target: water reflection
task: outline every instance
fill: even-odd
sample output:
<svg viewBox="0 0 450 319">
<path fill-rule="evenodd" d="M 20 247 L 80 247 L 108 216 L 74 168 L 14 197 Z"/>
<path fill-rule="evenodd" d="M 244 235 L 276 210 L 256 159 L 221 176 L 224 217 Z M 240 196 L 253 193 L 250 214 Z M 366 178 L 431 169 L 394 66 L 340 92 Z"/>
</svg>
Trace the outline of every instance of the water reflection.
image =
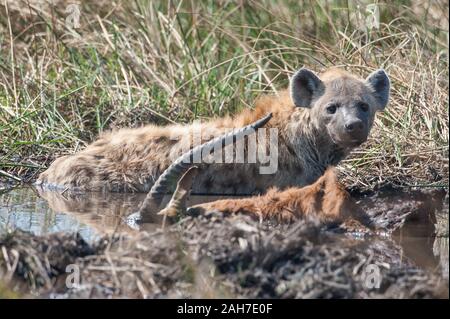
<svg viewBox="0 0 450 319">
<path fill-rule="evenodd" d="M 89 241 L 93 240 L 100 235 L 116 232 L 135 232 L 125 223 L 126 217 L 137 211 L 146 195 L 140 193 L 136 194 L 128 193 L 82 193 L 46 191 L 39 188 L 26 187 L 13 189 L 0 195 L 0 232 L 8 228 L 17 228 L 40 235 L 56 232 L 80 232 L 85 239 Z M 187 204 L 192 205 L 224 198 L 223 196 L 198 196 L 192 195 Z M 146 230 L 159 227 L 159 223 L 155 225 L 146 225 Z M 163 200 L 163 206 L 170 200 L 170 196 L 166 196 Z"/>
<path fill-rule="evenodd" d="M 85 240 L 92 241 L 98 238 L 98 233 L 74 216 L 58 210 L 52 210 L 46 200 L 40 196 L 34 189 L 30 187 L 24 188 L 17 188 L 5 193 L 0 194 L 0 232 L 4 232 L 8 229 L 14 229 L 18 228 L 39 235 L 57 232 L 79 232 Z"/>
</svg>

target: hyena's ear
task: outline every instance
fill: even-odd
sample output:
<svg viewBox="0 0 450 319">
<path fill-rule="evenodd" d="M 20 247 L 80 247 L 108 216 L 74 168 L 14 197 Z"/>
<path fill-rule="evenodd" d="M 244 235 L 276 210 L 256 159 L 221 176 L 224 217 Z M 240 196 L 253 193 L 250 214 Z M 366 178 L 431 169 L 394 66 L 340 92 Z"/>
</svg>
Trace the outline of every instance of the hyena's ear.
<svg viewBox="0 0 450 319">
<path fill-rule="evenodd" d="M 383 69 L 378 69 L 369 75 L 366 80 L 366 84 L 370 87 L 376 100 L 378 104 L 378 109 L 383 111 L 388 102 L 390 94 L 390 81 L 388 76 Z"/>
<path fill-rule="evenodd" d="M 292 100 L 295 106 L 300 107 L 311 107 L 313 100 L 323 94 L 325 88 L 323 82 L 311 71 L 305 68 L 300 68 L 294 75 L 291 80 L 290 87 L 290 92 Z"/>
</svg>

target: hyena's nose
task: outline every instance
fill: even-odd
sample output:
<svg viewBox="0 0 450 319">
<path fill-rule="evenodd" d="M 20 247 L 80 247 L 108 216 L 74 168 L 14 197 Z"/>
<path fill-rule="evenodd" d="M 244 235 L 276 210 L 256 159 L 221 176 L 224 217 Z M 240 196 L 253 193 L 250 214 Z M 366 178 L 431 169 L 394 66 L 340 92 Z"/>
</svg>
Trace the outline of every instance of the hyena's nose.
<svg viewBox="0 0 450 319">
<path fill-rule="evenodd" d="M 362 121 L 358 119 L 349 121 L 345 124 L 345 128 L 348 133 L 357 134 L 361 133 L 363 130 L 364 126 Z"/>
</svg>

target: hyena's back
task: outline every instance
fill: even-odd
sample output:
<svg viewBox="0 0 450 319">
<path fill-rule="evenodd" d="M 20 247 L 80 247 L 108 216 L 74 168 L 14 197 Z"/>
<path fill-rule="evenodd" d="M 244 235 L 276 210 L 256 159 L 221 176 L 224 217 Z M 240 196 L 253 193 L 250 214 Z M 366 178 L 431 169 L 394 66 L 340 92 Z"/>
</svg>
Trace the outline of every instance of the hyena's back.
<svg viewBox="0 0 450 319">
<path fill-rule="evenodd" d="M 225 117 L 201 124 L 197 123 L 190 125 L 176 125 L 161 127 L 150 125 L 135 129 L 123 129 L 105 134 L 85 149 L 73 155 L 60 157 L 44 172 L 39 177 L 37 183 L 45 187 L 89 191 L 126 192 L 148 192 L 158 177 L 177 157 L 197 143 L 202 143 L 214 137 L 219 136 L 233 128 L 241 128 L 253 122 L 269 112 L 274 114 L 273 119 L 266 126 L 278 127 L 280 122 L 286 122 L 286 117 L 292 113 L 293 106 L 286 91 L 281 97 L 262 99 L 255 110 L 246 110 L 234 117 Z M 279 169 L 275 175 L 263 175 L 259 174 L 260 163 L 244 163 L 216 164 L 205 165 L 197 177 L 193 186 L 193 192 L 201 194 L 250 194 L 264 192 L 268 186 L 277 186 L 282 187 L 293 184 L 299 184 L 297 180 L 292 180 L 292 174 Z M 201 133 L 202 141 L 196 141 L 193 135 Z"/>
<path fill-rule="evenodd" d="M 182 136 L 188 133 L 186 128 L 180 127 L 175 127 L 163 129 L 155 126 L 147 126 L 139 129 L 126 129 L 105 134 L 92 144 L 82 151 L 76 154 L 61 157 L 55 160 L 49 168 L 39 176 L 37 183 L 50 187 L 67 188 L 94 191 L 140 192 L 148 191 L 155 180 L 170 163 L 172 152 L 178 152 L 180 140 L 176 140 L 175 135 Z"/>
<path fill-rule="evenodd" d="M 220 136 L 231 128 L 224 127 L 233 123 L 213 122 L 201 125 L 201 131 L 198 123 L 190 126 L 169 126 L 165 127 L 149 126 L 137 129 L 126 129 L 106 134 L 79 153 L 61 157 L 55 160 L 49 168 L 39 176 L 37 184 L 45 187 L 62 189 L 69 188 L 74 190 L 89 191 L 124 192 L 148 192 L 156 180 L 161 174 L 177 157 L 197 143 L 191 135 L 201 133 L 203 137 L 198 143 L 202 143 L 213 137 Z M 205 165 L 195 182 L 193 186 L 193 192 L 201 194 L 250 194 L 264 191 L 267 184 L 273 184 L 277 179 L 272 175 L 259 175 L 259 167 L 256 163 L 232 164 L 217 164 Z M 281 174 L 278 179 L 282 184 L 287 179 Z M 247 125 L 242 121 L 242 126 Z"/>
</svg>

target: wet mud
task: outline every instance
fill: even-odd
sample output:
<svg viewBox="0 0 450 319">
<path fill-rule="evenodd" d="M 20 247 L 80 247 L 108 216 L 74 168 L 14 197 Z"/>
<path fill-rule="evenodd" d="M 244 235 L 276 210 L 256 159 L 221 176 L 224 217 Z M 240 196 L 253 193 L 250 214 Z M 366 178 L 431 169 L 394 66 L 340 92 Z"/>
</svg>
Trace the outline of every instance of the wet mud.
<svg viewBox="0 0 450 319">
<path fill-rule="evenodd" d="M 145 195 L 137 194 L 78 194 L 49 192 L 40 194 L 30 187 L 0 194 L 0 277 L 5 287 L 22 296 L 58 298 L 158 298 L 237 297 L 276 298 L 448 298 L 448 197 L 445 190 L 385 190 L 353 196 L 382 231 L 375 235 L 354 232 L 340 225 L 323 225 L 314 220 L 305 220 L 286 225 L 255 221 L 245 216 L 224 217 L 217 214 L 184 218 L 172 225 L 148 225 L 139 230 L 130 228 L 125 222 L 127 217 L 137 210 Z M 79 270 L 79 282 L 72 286 L 68 265 Z M 201 198 L 193 196 L 190 204 L 218 198 Z"/>
</svg>

